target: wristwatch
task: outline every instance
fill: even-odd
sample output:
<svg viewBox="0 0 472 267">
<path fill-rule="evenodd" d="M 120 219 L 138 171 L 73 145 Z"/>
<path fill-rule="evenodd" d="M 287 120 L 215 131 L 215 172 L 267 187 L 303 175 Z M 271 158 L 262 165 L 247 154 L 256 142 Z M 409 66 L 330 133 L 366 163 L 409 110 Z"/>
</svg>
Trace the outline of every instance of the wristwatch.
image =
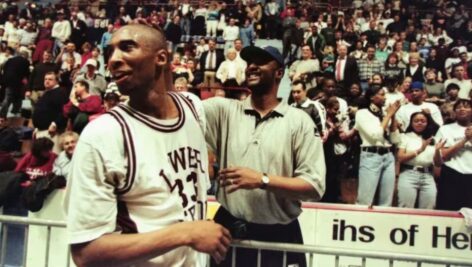
<svg viewBox="0 0 472 267">
<path fill-rule="evenodd" d="M 269 183 L 270 181 L 270 180 L 269 176 L 265 173 L 263 173 L 263 175 L 261 179 L 262 183 L 260 187 L 261 189 L 265 189 Z"/>
</svg>

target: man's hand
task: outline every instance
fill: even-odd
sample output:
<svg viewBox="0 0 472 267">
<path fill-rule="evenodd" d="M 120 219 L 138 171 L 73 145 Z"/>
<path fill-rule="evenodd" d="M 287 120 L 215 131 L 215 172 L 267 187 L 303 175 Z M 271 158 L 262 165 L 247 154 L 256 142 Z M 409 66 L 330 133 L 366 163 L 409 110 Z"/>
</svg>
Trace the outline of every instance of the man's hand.
<svg viewBox="0 0 472 267">
<path fill-rule="evenodd" d="M 52 122 L 49 127 L 48 130 L 48 132 L 52 138 L 57 132 L 57 127 L 55 123 L 53 122 Z"/>
<path fill-rule="evenodd" d="M 190 246 L 197 251 L 206 253 L 210 254 L 217 263 L 219 263 L 223 261 L 225 257 L 232 238 L 230 233 L 227 229 L 213 221 L 195 221 L 193 222 L 186 222 L 181 224 L 185 227 L 188 227 L 188 232 L 190 239 Z"/>
<path fill-rule="evenodd" d="M 240 167 L 228 167 L 230 168 L 222 169 L 219 173 L 219 177 L 220 183 L 223 187 L 227 187 L 227 192 L 230 193 L 240 189 L 253 189 L 260 188 L 262 184 L 262 178 L 263 174 L 254 170 L 248 168 Z"/>
</svg>

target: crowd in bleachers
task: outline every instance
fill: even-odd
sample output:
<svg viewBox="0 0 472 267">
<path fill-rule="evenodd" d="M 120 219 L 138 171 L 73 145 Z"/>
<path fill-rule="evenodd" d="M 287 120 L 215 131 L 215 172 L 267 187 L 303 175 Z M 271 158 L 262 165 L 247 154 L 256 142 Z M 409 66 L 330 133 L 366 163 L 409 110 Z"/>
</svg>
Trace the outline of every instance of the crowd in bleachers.
<svg viewBox="0 0 472 267">
<path fill-rule="evenodd" d="M 292 85 L 289 101 L 293 106 L 305 110 L 312 118 L 323 141 L 327 168 L 325 202 L 356 202 L 360 204 L 426 208 L 457 209 L 464 206 L 472 207 L 472 199 L 467 190 L 472 184 L 471 80 L 472 76 L 472 10 L 467 0 L 412 0 L 324 1 L 247 0 L 242 1 L 130 1 L 118 4 L 114 1 L 102 1 L 89 5 L 67 0 L 54 5 L 31 2 L 21 7 L 11 1 L 0 1 L 0 66 L 1 72 L 0 107 L 0 171 L 16 170 L 26 172 L 31 180 L 53 172 L 65 177 L 79 135 L 88 122 L 126 99 L 111 80 L 105 66 L 111 53 L 108 44 L 114 31 L 129 23 L 142 23 L 162 28 L 167 38 L 174 81 L 174 90 L 192 92 L 201 98 L 220 97 L 243 99 L 251 92 L 244 88 L 247 63 L 238 55 L 244 47 L 254 45 L 257 39 L 281 40 L 287 73 Z M 14 158 L 21 149 L 17 139 L 28 140 L 34 138 L 32 146 L 18 162 Z M 347 199 L 342 186 L 350 179 L 358 179 L 358 187 L 350 189 L 356 199 Z M 13 126 L 14 117 L 22 117 L 21 124 Z M 455 184 L 447 182 L 449 177 L 454 177 Z M 377 125 L 372 118 L 381 122 Z"/>
</svg>

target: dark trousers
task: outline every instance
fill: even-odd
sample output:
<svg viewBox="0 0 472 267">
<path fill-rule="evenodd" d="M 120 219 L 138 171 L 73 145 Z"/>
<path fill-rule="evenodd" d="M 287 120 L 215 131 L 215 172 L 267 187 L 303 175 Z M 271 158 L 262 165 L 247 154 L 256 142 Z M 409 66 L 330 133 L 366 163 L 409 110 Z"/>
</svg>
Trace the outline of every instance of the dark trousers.
<svg viewBox="0 0 472 267">
<path fill-rule="evenodd" d="M 7 116 L 10 105 L 13 105 L 12 109 L 12 113 L 19 113 L 21 108 L 23 97 L 21 93 L 22 89 L 18 88 L 7 87 L 5 92 L 5 96 L 3 101 L 1 105 L 0 113 L 0 117 L 5 117 Z"/>
<path fill-rule="evenodd" d="M 449 210 L 458 211 L 463 207 L 472 208 L 472 195 L 470 191 L 472 187 L 472 174 L 464 174 L 460 173 L 453 169 L 442 164 L 441 172 L 437 187 L 437 198 L 436 209 L 445 210 Z"/>
<path fill-rule="evenodd" d="M 269 225 L 249 223 L 234 217 L 226 210 L 221 206 L 215 216 L 214 220 L 225 227 L 231 232 L 233 239 L 242 239 L 269 242 L 291 243 L 298 244 L 303 244 L 303 240 L 300 226 L 297 219 L 286 225 L 279 224 L 273 225 Z M 257 266 L 257 250 L 252 249 L 236 248 L 236 262 L 235 266 L 240 267 L 253 267 Z M 283 261 L 283 252 L 273 251 L 267 251 L 263 250 L 261 253 L 261 267 L 282 267 Z M 291 264 L 298 264 L 299 267 L 306 267 L 306 261 L 305 254 L 297 253 L 287 253 L 287 266 Z M 232 263 L 232 248 L 230 248 L 224 261 L 218 265 L 212 259 L 210 267 L 230 267 Z"/>
</svg>

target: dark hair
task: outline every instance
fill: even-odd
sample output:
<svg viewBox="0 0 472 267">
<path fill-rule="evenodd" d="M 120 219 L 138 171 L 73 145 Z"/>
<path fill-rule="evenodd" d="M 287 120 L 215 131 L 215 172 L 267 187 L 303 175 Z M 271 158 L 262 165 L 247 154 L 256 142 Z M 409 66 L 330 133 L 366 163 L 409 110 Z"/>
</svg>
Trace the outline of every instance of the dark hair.
<svg viewBox="0 0 472 267">
<path fill-rule="evenodd" d="M 472 106 L 472 100 L 466 99 L 458 99 L 455 103 L 453 107 L 454 112 L 458 107 L 458 106 L 462 104 L 462 105 L 467 106 Z"/>
<path fill-rule="evenodd" d="M 50 151 L 54 147 L 54 143 L 48 138 L 43 137 L 37 139 L 33 142 L 31 152 L 34 157 L 38 158 L 42 158 L 42 155 L 41 155 L 43 151 Z"/>
<path fill-rule="evenodd" d="M 56 72 L 52 71 L 49 71 L 45 73 L 44 77 L 47 75 L 51 75 L 55 77 L 56 82 L 60 81 L 57 79 L 59 78 Z"/>
<path fill-rule="evenodd" d="M 302 85 L 302 89 L 305 91 L 306 90 L 306 86 L 305 82 L 304 82 L 300 80 L 295 80 L 292 84 L 292 86 L 301 85 Z"/>
<path fill-rule="evenodd" d="M 458 84 L 454 83 L 450 83 L 446 88 L 446 92 L 449 92 L 450 90 L 457 89 L 455 90 L 460 90 L 460 88 Z"/>
<path fill-rule="evenodd" d="M 83 86 L 84 88 L 85 86 L 86 91 L 89 92 L 89 84 L 88 82 L 83 80 L 79 80 L 79 81 L 74 82 L 77 83 Z"/>
<path fill-rule="evenodd" d="M 427 139 L 435 135 L 438 129 L 439 129 L 439 125 L 434 121 L 429 113 L 422 111 L 421 111 L 413 113 L 410 117 L 410 120 L 409 125 L 405 131 L 406 133 L 410 132 L 414 132 L 412 125 L 414 117 L 420 114 L 426 117 L 427 121 L 427 125 L 424 131 L 418 134 L 424 139 Z"/>
<path fill-rule="evenodd" d="M 365 92 L 365 98 L 368 104 L 372 103 L 371 102 L 371 97 L 372 97 L 377 94 L 380 90 L 383 90 L 383 87 L 378 85 L 372 85 L 374 86 L 369 86 L 369 87 Z"/>
</svg>

